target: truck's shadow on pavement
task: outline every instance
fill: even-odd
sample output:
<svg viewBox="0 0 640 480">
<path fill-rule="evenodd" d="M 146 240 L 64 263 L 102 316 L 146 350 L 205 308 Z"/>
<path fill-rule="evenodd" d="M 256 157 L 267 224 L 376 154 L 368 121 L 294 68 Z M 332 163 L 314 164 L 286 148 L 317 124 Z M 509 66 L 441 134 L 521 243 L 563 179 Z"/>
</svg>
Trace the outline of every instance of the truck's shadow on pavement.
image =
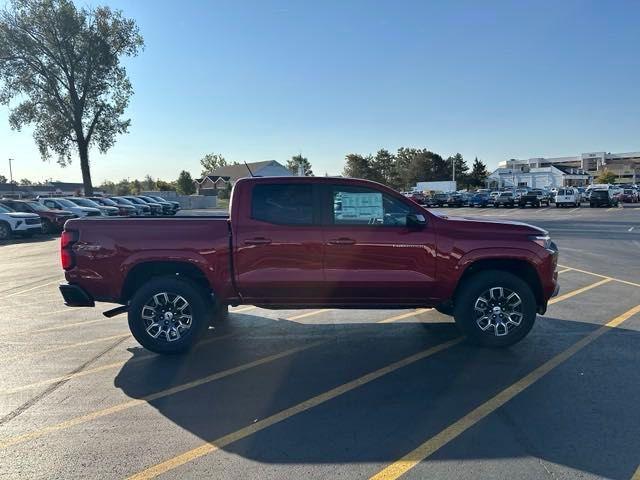
<svg viewBox="0 0 640 480">
<path fill-rule="evenodd" d="M 232 314 L 227 326 L 209 337 L 188 355 L 174 357 L 150 356 L 143 349 L 135 349 L 133 357 L 118 374 L 114 384 L 132 398 L 139 398 L 292 349 L 322 340 L 326 342 L 148 402 L 169 420 L 206 441 L 212 441 L 389 364 L 459 336 L 452 323 L 364 323 L 307 325 L 249 315 Z M 335 465 L 356 463 L 385 465 L 396 460 L 600 326 L 593 324 L 540 317 L 530 336 L 513 348 L 498 350 L 481 349 L 463 342 L 391 373 L 226 446 L 224 450 L 262 464 L 294 464 Z M 447 471 L 442 462 L 469 459 L 516 459 L 519 463 L 505 463 L 504 478 L 517 478 L 526 468 L 529 476 L 549 462 L 601 476 L 626 480 L 632 475 L 640 456 L 640 413 L 635 400 L 640 397 L 639 341 L 637 331 L 614 328 L 505 405 L 432 455 L 429 468 L 440 468 L 435 477 Z"/>
</svg>

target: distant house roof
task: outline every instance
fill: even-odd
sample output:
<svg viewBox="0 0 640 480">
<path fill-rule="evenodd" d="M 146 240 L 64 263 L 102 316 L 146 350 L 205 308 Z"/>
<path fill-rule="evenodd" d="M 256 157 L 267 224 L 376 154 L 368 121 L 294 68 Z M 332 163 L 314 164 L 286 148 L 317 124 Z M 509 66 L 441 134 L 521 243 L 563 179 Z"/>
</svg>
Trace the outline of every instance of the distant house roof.
<svg viewBox="0 0 640 480">
<path fill-rule="evenodd" d="M 586 177 L 587 177 L 591 176 L 586 172 L 580 169 L 572 167 L 563 166 L 557 165 L 553 165 L 553 167 L 559 170 L 565 174 L 572 175 L 578 175 Z"/>
<path fill-rule="evenodd" d="M 275 160 L 269 160 L 265 161 L 255 162 L 244 164 L 227 165 L 211 171 L 203 180 L 208 177 L 215 181 L 219 177 L 227 178 L 232 182 L 244 177 L 248 177 L 252 174 L 256 176 L 277 176 L 292 175 L 292 173 L 284 166 Z M 247 170 L 247 165 L 251 171 Z M 265 172 L 263 175 L 259 172 Z"/>
<path fill-rule="evenodd" d="M 225 181 L 229 181 L 231 177 L 227 176 L 211 175 L 207 175 L 195 181 L 200 184 L 201 184 L 207 180 L 207 179 L 215 183 L 217 180 L 222 179 Z"/>
</svg>

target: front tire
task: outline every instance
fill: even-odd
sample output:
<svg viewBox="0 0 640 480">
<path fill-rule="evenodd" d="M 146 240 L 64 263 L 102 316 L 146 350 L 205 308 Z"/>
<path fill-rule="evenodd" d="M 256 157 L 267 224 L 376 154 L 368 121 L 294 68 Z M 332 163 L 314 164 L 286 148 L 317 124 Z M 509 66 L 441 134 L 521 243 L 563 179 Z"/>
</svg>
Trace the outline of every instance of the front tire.
<svg viewBox="0 0 640 480">
<path fill-rule="evenodd" d="M 184 352 L 191 349 L 209 325 L 210 315 L 206 292 L 190 280 L 167 276 L 155 278 L 149 281 L 134 294 L 129 306 L 128 319 L 131 332 L 138 342 L 147 349 L 156 353 L 165 354 L 175 354 Z"/>
<path fill-rule="evenodd" d="M 3 240 L 7 240 L 11 238 L 11 234 L 12 234 L 11 228 L 8 223 L 4 222 L 0 222 L 0 241 Z"/>
<path fill-rule="evenodd" d="M 508 272 L 496 270 L 488 270 L 473 275 L 465 280 L 456 297 L 454 311 L 455 322 L 459 329 L 474 343 L 488 347 L 504 347 L 512 345 L 523 339 L 530 331 L 535 321 L 537 308 L 534 294 L 528 284 L 518 277 Z"/>
</svg>

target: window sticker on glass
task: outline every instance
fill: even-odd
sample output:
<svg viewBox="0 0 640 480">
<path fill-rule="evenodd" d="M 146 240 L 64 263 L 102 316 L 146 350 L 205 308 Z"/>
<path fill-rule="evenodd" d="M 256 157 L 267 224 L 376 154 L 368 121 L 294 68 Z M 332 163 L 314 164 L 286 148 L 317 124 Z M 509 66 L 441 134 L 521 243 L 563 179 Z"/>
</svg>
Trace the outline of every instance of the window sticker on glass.
<svg viewBox="0 0 640 480">
<path fill-rule="evenodd" d="M 363 193 L 345 192 L 336 192 L 334 196 L 334 218 L 336 223 L 344 223 L 342 222 L 370 224 L 381 223 L 384 215 L 382 198 L 382 194 L 378 192 L 367 192 Z"/>
</svg>

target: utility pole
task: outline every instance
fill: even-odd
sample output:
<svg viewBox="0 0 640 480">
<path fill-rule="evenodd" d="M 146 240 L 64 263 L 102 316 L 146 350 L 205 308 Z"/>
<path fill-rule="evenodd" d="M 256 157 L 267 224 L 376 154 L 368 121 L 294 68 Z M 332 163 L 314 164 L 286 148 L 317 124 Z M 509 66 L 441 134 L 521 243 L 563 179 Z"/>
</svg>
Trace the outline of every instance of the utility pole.
<svg viewBox="0 0 640 480">
<path fill-rule="evenodd" d="M 452 170 L 453 174 L 452 177 L 452 181 L 456 182 L 455 181 L 455 157 L 453 157 L 452 160 Z"/>
<path fill-rule="evenodd" d="M 15 161 L 11 158 L 9 158 L 9 164 L 10 176 L 10 180 L 12 195 L 14 192 L 14 187 L 12 175 L 12 161 Z"/>
</svg>

